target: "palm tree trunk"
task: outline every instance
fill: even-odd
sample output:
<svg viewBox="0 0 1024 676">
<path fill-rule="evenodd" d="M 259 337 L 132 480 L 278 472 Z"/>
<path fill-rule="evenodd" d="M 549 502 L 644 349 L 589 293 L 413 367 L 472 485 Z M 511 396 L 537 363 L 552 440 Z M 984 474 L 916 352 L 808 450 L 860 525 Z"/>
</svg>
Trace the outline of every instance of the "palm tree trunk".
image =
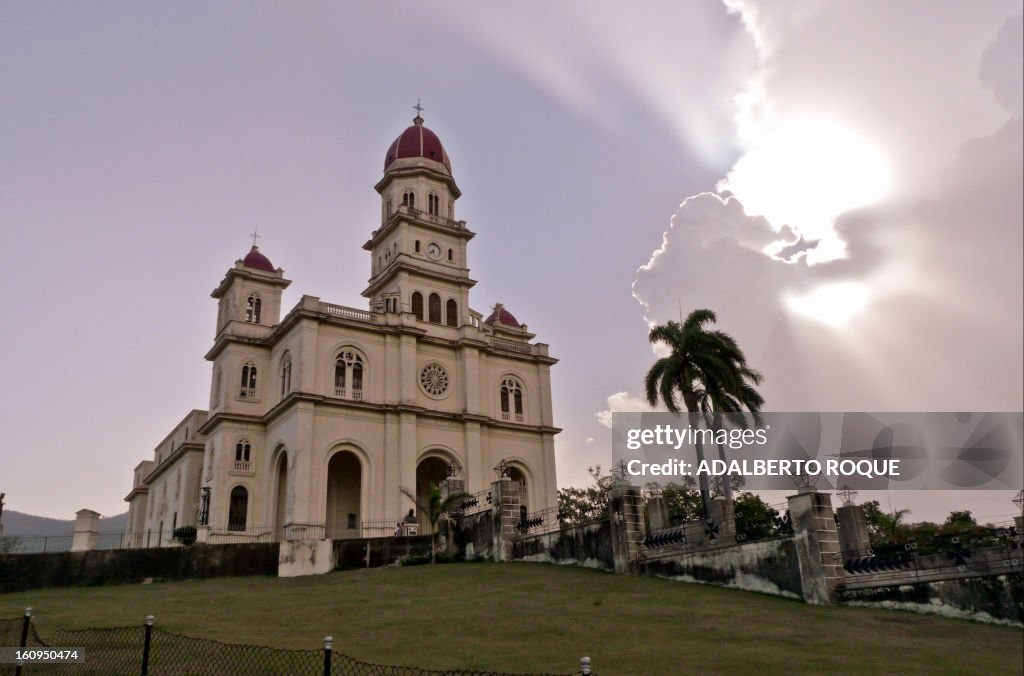
<svg viewBox="0 0 1024 676">
<path fill-rule="evenodd" d="M 698 476 L 699 488 L 702 501 L 702 505 L 705 519 L 710 518 L 710 485 L 707 473 L 702 473 Z M 705 456 L 702 442 L 698 439 L 695 444 L 697 458 L 699 466 L 705 462 Z"/>
<path fill-rule="evenodd" d="M 733 500 L 733 493 L 731 483 L 731 475 L 727 473 L 722 477 L 723 487 L 723 495 L 727 501 L 731 503 Z M 726 455 L 724 444 L 718 443 L 719 458 L 727 465 L 728 461 Z M 716 429 L 721 429 L 722 425 L 721 416 L 716 411 L 715 420 Z"/>
<path fill-rule="evenodd" d="M 709 479 L 706 473 L 701 473 L 698 477 L 699 489 L 701 494 L 702 504 L 705 519 L 710 518 L 710 486 Z M 696 421 L 698 430 L 700 429 L 702 416 L 696 415 L 699 411 L 696 397 L 692 393 L 683 390 L 683 399 L 688 411 L 691 415 L 688 418 Z M 695 443 L 695 447 L 698 464 L 698 469 L 705 461 L 705 456 L 702 442 L 699 436 Z"/>
</svg>

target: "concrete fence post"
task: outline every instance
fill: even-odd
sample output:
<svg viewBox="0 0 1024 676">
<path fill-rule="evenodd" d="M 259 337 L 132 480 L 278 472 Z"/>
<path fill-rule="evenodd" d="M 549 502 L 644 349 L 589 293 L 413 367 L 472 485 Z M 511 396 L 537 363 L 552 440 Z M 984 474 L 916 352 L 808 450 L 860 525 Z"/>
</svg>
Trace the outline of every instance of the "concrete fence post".
<svg viewBox="0 0 1024 676">
<path fill-rule="evenodd" d="M 72 542 L 71 551 L 75 552 L 92 550 L 95 546 L 98 534 L 99 526 L 100 514 L 92 510 L 86 509 L 82 509 L 77 512 L 74 527 L 74 532 Z"/>
<path fill-rule="evenodd" d="M 1024 516 L 1015 516 L 1014 520 L 1019 540 L 1024 544 Z"/>
<path fill-rule="evenodd" d="M 667 504 L 663 496 L 659 493 L 650 495 L 647 501 L 649 522 L 651 531 L 659 530 L 668 527 L 670 524 Z"/>
<path fill-rule="evenodd" d="M 850 503 L 844 505 L 836 510 L 839 522 L 838 529 L 838 535 L 840 546 L 840 550 L 844 555 L 860 552 L 862 556 L 865 550 L 870 549 L 870 542 L 865 509 L 860 505 Z"/>
<path fill-rule="evenodd" d="M 734 505 L 732 501 L 722 497 L 715 497 L 710 502 L 710 517 L 717 528 L 715 535 L 715 539 L 719 544 L 724 543 L 735 544 L 736 527 L 735 520 Z"/>
<path fill-rule="evenodd" d="M 640 548 L 644 539 L 645 532 L 640 488 L 618 479 L 612 486 L 609 495 L 609 511 L 612 541 L 612 547 L 615 573 L 622 574 L 633 571 L 636 567 Z"/>
<path fill-rule="evenodd" d="M 789 513 L 794 533 L 804 601 L 813 604 L 829 604 L 837 602 L 836 587 L 841 575 L 840 549 L 834 515 L 829 494 L 817 492 L 813 488 L 788 498 Z"/>
<path fill-rule="evenodd" d="M 518 484 L 507 477 L 503 477 L 492 483 L 492 509 L 493 529 L 492 542 L 493 557 L 495 561 L 508 561 L 513 559 L 513 541 L 520 516 L 520 500 Z"/>
</svg>

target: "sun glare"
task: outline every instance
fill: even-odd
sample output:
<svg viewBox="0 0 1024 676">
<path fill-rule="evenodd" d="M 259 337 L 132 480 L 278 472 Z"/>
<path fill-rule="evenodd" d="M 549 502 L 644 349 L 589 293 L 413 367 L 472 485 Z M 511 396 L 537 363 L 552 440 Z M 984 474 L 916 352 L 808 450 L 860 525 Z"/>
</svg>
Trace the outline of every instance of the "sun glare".
<svg viewBox="0 0 1024 676">
<path fill-rule="evenodd" d="M 789 295 L 784 298 L 785 305 L 793 312 L 836 328 L 844 327 L 852 317 L 862 311 L 867 306 L 868 294 L 865 285 L 855 282 L 836 282 L 822 285 L 808 293 L 801 295 Z"/>
<path fill-rule="evenodd" d="M 865 138 L 848 127 L 833 120 L 803 116 L 761 127 L 760 132 L 749 136 L 748 149 L 718 188 L 730 191 L 739 199 L 748 215 L 766 217 L 777 230 L 786 225 L 809 241 L 818 240 L 819 245 L 807 253 L 807 263 L 814 264 L 845 257 L 845 246 L 832 229 L 835 219 L 844 212 L 876 202 L 886 194 L 890 183 L 890 171 L 882 154 Z"/>
</svg>

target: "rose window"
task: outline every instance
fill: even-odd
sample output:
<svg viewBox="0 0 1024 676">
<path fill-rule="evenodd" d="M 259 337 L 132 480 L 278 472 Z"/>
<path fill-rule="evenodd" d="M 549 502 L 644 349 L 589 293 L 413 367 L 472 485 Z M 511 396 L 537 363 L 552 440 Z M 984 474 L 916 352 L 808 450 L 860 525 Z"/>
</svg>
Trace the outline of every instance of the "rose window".
<svg viewBox="0 0 1024 676">
<path fill-rule="evenodd" d="M 437 363 L 432 362 L 424 366 L 420 374 L 420 385 L 426 393 L 432 396 L 440 396 L 447 392 L 450 383 L 448 374 L 444 367 Z"/>
</svg>

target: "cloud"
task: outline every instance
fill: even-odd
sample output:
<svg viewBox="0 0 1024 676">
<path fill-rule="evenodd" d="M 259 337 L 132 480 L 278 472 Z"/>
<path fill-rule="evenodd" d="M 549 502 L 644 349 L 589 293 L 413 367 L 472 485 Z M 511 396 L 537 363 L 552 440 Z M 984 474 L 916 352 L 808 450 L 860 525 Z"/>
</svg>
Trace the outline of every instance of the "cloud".
<svg viewBox="0 0 1024 676">
<path fill-rule="evenodd" d="M 652 407 L 643 399 L 634 396 L 625 391 L 621 391 L 611 395 L 607 399 L 608 408 L 598 412 L 594 415 L 602 425 L 610 429 L 612 428 L 612 414 L 615 412 L 644 412 L 660 410 L 665 410 L 658 407 Z M 588 443 L 594 439 L 587 439 Z"/>
<path fill-rule="evenodd" d="M 659 247 L 638 271 L 633 288 L 650 324 L 677 318 L 680 308 L 710 307 L 719 314 L 719 327 L 734 335 L 766 378 L 763 390 L 770 410 L 1020 410 L 1022 406 L 1024 292 L 1021 288 L 1022 238 L 1021 20 L 1013 3 L 958 4 L 774 3 L 730 2 L 754 36 L 762 61 L 745 94 L 738 99 L 738 136 L 747 151 L 721 186 L 734 192 L 696 194 L 683 201 Z M 831 210 L 800 205 L 837 197 L 811 179 L 814 167 L 799 166 L 787 176 L 772 176 L 773 162 L 762 162 L 739 181 L 737 171 L 758 147 L 758 137 L 779 120 L 804 119 L 830 120 L 870 141 L 892 172 L 888 193 Z M 795 205 L 788 214 L 824 213 L 832 223 L 780 222 L 777 211 L 746 206 L 760 180 Z M 841 256 L 813 256 L 823 242 L 841 245 Z"/>
</svg>

